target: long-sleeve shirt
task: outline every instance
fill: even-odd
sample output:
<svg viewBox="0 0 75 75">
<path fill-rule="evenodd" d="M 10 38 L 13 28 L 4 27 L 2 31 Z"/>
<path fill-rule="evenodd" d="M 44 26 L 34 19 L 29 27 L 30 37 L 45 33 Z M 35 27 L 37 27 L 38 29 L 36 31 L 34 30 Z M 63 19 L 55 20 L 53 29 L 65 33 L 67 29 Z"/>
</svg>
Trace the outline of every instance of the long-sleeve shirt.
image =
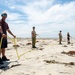
<svg viewBox="0 0 75 75">
<path fill-rule="evenodd" d="M 34 31 L 32 31 L 32 37 L 36 37 L 36 32 Z"/>
</svg>

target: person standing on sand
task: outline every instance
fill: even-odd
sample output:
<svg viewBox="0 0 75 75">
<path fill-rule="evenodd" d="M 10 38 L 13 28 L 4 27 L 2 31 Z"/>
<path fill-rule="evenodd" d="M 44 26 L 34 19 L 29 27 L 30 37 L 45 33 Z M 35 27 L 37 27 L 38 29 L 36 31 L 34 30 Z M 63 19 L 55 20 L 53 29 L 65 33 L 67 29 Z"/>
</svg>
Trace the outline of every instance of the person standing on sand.
<svg viewBox="0 0 75 75">
<path fill-rule="evenodd" d="M 67 36 L 67 43 L 70 44 L 70 35 L 68 31 Z"/>
<path fill-rule="evenodd" d="M 7 48 L 7 31 L 15 38 L 16 37 L 10 30 L 8 25 L 5 20 L 6 20 L 7 16 L 7 13 L 2 13 L 1 15 L 2 19 L 0 21 L 0 25 L 2 29 L 2 34 L 5 34 L 1 36 L 3 36 L 3 37 L 1 49 L 2 49 L 2 61 L 8 61 L 10 60 L 6 58 L 8 57 L 5 56 L 5 48 Z"/>
<path fill-rule="evenodd" d="M 31 33 L 32 37 L 32 48 L 36 48 L 35 44 L 36 42 L 36 34 L 37 36 L 35 29 L 35 27 L 31 28 L 33 29 Z"/>
<path fill-rule="evenodd" d="M 63 44 L 61 43 L 62 39 L 62 33 L 61 32 L 63 31 L 60 31 L 59 34 L 59 44 Z"/>
</svg>

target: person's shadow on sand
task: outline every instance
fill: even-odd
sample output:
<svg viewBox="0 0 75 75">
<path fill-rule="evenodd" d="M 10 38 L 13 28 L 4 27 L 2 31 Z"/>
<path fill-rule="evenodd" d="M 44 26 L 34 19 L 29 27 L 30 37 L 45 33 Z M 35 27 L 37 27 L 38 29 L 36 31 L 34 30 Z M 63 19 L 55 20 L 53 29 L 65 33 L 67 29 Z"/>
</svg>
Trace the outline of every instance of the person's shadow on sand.
<svg viewBox="0 0 75 75">
<path fill-rule="evenodd" d="M 0 64 L 0 69 L 5 69 L 7 66 L 8 68 L 8 66 L 10 62 L 8 62 L 4 61 L 3 63 L 5 64 Z"/>
<path fill-rule="evenodd" d="M 3 65 L 0 65 L 0 69 L 5 71 L 11 68 L 16 67 L 16 66 L 20 66 L 21 64 L 20 65 L 18 61 L 9 61 L 8 63 L 7 61 L 4 61 L 4 64 Z M 15 62 L 15 63 L 14 63 Z M 11 63 L 12 63 L 12 64 Z M 11 65 L 10 64 L 11 64 Z"/>
</svg>

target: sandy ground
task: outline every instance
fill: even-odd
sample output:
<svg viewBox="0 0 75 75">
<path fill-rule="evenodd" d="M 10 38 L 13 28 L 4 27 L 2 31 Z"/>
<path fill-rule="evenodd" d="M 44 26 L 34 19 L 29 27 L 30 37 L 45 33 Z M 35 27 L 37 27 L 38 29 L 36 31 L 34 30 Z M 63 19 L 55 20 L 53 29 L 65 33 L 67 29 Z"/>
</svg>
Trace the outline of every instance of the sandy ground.
<svg viewBox="0 0 75 75">
<path fill-rule="evenodd" d="M 75 40 L 70 41 L 73 43 L 68 45 L 67 46 L 66 40 L 63 40 L 62 45 L 59 45 L 58 40 L 59 39 L 37 39 L 36 46 L 38 48 L 33 49 L 31 43 L 31 39 L 18 39 L 17 42 L 17 47 L 12 47 L 14 46 L 14 42 L 13 44 L 12 40 L 7 40 L 9 41 L 8 43 L 8 47 L 6 51 L 6 56 L 11 60 L 7 62 L 4 62 L 4 65 L 0 65 L 0 67 L 2 66 L 6 66 L 4 67 L 6 68 L 0 69 L 0 75 L 75 75 Z M 20 59 L 18 59 L 16 52 L 17 50 L 18 52 L 18 56 L 19 54 Z"/>
</svg>

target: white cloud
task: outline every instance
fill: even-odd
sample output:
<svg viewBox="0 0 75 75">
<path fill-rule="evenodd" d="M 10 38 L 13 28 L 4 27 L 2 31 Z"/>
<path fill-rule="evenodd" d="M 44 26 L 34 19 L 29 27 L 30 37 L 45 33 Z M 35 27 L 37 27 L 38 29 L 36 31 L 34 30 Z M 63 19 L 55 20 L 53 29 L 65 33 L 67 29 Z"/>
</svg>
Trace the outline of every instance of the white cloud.
<svg viewBox="0 0 75 75">
<path fill-rule="evenodd" d="M 33 0 L 33 1 L 28 3 L 24 5 L 20 5 L 20 4 L 18 5 L 13 2 L 14 5 L 13 5 L 10 7 L 8 7 L 12 10 L 16 10 L 19 12 L 12 13 L 14 12 L 10 13 L 12 12 L 7 12 L 8 14 L 8 19 L 7 19 L 9 23 L 12 30 L 12 32 L 14 28 L 14 32 L 16 31 L 16 35 L 20 35 L 18 36 L 25 34 L 28 36 L 30 36 L 30 33 L 32 29 L 32 26 L 35 26 L 36 28 L 37 33 L 41 35 L 42 36 L 46 36 L 44 35 L 48 34 L 47 37 L 49 37 L 49 35 L 53 36 L 53 37 L 57 36 L 57 34 L 59 30 L 63 30 L 64 35 L 67 31 L 69 31 L 73 34 L 75 33 L 73 33 L 75 30 L 74 31 L 75 25 L 75 1 L 61 5 L 62 4 L 57 4 L 53 5 L 53 1 L 55 0 Z M 25 15 L 28 17 L 23 17 Z M 9 6 L 12 4 L 13 3 L 9 4 Z M 27 1 L 23 1 L 24 3 Z M 16 0 L 19 1 L 21 0 Z M 14 23 L 13 21 L 14 19 Z M 15 26 L 16 24 L 16 28 Z M 17 29 L 17 31 L 15 30 Z M 19 13 L 20 12 L 22 13 Z M 19 28 L 20 27 L 22 28 Z"/>
<path fill-rule="evenodd" d="M 73 2 L 69 4 L 61 5 L 59 3 L 58 5 L 55 5 L 45 10 L 45 11 L 40 10 L 39 5 L 44 2 L 43 2 L 40 3 L 40 2 L 34 2 L 35 3 L 29 4 L 27 6 L 23 6 L 19 8 L 22 9 L 22 10 L 19 11 L 24 12 L 25 14 L 27 14 L 28 18 L 31 21 L 32 24 L 36 24 L 37 23 L 37 24 L 46 23 L 46 22 L 57 22 L 59 20 L 59 22 L 65 20 L 66 18 L 69 18 L 74 15 L 74 12 L 75 12 L 74 8 L 75 9 L 74 5 L 75 5 L 75 2 L 74 3 Z M 46 6 L 43 6 L 43 10 Z M 37 8 L 39 8 L 39 10 Z M 46 5 L 44 4 L 44 5 Z M 46 1 L 46 0 L 45 0 Z M 45 2 L 44 3 L 45 3 Z M 46 4 L 47 4 L 47 3 Z M 41 7 L 41 6 L 40 6 Z"/>
</svg>

